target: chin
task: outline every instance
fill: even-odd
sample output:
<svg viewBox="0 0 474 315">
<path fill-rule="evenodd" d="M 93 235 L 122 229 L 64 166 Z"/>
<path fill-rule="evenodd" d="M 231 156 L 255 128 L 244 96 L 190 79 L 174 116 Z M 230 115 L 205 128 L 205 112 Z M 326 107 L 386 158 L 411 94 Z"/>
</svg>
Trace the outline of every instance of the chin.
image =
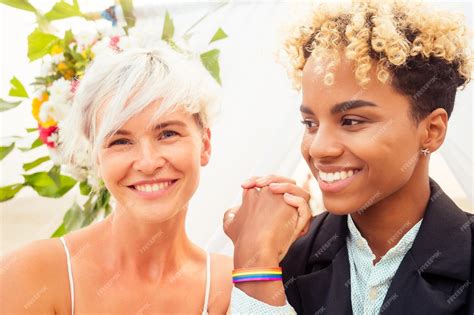
<svg viewBox="0 0 474 315">
<path fill-rule="evenodd" d="M 354 203 L 349 202 L 347 199 L 343 198 L 328 198 L 323 196 L 323 200 L 324 208 L 330 213 L 336 215 L 346 215 L 354 213 L 363 207 L 354 207 Z"/>
</svg>

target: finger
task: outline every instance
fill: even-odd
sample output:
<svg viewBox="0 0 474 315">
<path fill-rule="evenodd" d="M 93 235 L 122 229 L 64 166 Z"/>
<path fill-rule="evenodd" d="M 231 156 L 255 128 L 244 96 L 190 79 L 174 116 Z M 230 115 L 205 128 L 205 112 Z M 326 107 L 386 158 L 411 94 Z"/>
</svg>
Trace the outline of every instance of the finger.
<svg viewBox="0 0 474 315">
<path fill-rule="evenodd" d="M 283 196 L 284 200 L 289 204 L 297 208 L 298 212 L 298 220 L 296 226 L 294 235 L 294 239 L 298 238 L 301 232 L 303 232 L 308 223 L 312 217 L 311 209 L 305 199 L 301 197 L 296 196 L 286 193 Z"/>
<path fill-rule="evenodd" d="M 256 186 L 256 180 L 260 178 L 262 176 L 252 176 L 252 177 L 244 181 L 241 185 L 242 188 L 246 189 L 250 189 Z"/>
<path fill-rule="evenodd" d="M 307 234 L 311 225 L 313 218 L 312 214 L 311 217 L 307 223 L 303 230 L 299 235 L 298 237 L 299 237 L 303 236 Z"/>
<path fill-rule="evenodd" d="M 223 223 L 224 231 L 228 231 L 227 230 L 231 224 L 240 208 L 240 206 L 236 206 L 227 210 L 224 214 L 223 219 Z"/>
<path fill-rule="evenodd" d="M 288 183 L 271 183 L 269 186 L 272 192 L 281 194 L 288 193 L 292 195 L 298 196 L 303 198 L 307 202 L 310 200 L 311 196 L 309 192 L 302 188 L 294 184 Z"/>
<path fill-rule="evenodd" d="M 261 177 L 256 180 L 256 183 L 258 187 L 261 187 L 269 185 L 272 183 L 285 183 L 296 184 L 296 181 L 290 178 L 285 177 L 277 175 L 270 175 L 262 177 Z"/>
</svg>

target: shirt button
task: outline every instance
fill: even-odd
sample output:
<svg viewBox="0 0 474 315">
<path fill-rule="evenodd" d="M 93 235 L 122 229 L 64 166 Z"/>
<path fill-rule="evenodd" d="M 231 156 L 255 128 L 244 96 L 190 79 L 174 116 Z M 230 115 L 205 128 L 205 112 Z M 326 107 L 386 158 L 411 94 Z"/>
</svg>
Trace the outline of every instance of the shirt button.
<svg viewBox="0 0 474 315">
<path fill-rule="evenodd" d="M 373 287 L 371 287 L 369 291 L 369 296 L 370 300 L 375 300 L 377 298 L 378 292 L 377 288 Z"/>
</svg>

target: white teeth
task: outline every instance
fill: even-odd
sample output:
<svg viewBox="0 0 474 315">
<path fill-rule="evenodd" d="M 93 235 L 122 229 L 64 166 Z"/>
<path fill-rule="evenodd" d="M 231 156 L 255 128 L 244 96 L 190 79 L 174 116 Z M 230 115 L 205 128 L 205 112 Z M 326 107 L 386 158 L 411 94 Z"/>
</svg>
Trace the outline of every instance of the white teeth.
<svg viewBox="0 0 474 315">
<path fill-rule="evenodd" d="M 135 189 L 142 192 L 155 192 L 167 188 L 173 182 L 163 182 L 159 183 L 155 183 L 151 185 L 147 184 L 143 185 L 137 185 L 136 184 Z"/>
<path fill-rule="evenodd" d="M 321 180 L 331 183 L 336 181 L 343 180 L 352 176 L 356 174 L 360 171 L 356 169 L 354 170 L 345 171 L 330 173 L 326 173 L 322 171 L 319 170 L 319 176 Z"/>
</svg>

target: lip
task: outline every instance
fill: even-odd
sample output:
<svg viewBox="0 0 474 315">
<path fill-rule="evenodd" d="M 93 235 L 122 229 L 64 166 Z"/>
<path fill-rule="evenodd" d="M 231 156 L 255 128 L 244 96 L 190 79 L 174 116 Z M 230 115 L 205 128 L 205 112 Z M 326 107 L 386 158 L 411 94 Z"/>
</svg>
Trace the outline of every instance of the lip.
<svg viewBox="0 0 474 315">
<path fill-rule="evenodd" d="M 141 198 L 149 200 L 156 199 L 165 196 L 165 195 L 170 193 L 171 189 L 172 191 L 178 181 L 177 179 L 175 180 L 166 180 L 172 182 L 169 186 L 164 189 L 156 191 L 146 192 L 140 191 L 133 187 L 134 185 L 127 187 L 134 193 Z M 156 183 L 165 182 L 162 180 L 158 181 L 145 181 L 139 182 L 135 185 L 140 185 Z"/>
<path fill-rule="evenodd" d="M 126 186 L 130 187 L 131 186 L 144 185 L 149 184 L 147 185 L 152 185 L 156 183 L 161 183 L 166 182 L 175 181 L 178 179 L 174 178 L 159 178 L 161 179 L 147 180 L 146 180 L 135 182 L 129 185 Z"/>
<path fill-rule="evenodd" d="M 328 183 L 322 180 L 319 175 L 319 170 L 317 170 L 317 174 L 316 178 L 318 182 L 320 188 L 322 192 L 327 193 L 336 193 L 340 192 L 352 183 L 359 175 L 361 173 L 365 170 L 362 167 L 357 173 L 352 176 L 348 178 L 331 183 Z M 353 170 L 355 168 L 348 168 L 348 170 L 352 169 Z M 325 171 L 323 170 L 323 172 L 327 172 Z M 338 169 L 341 170 L 341 168 Z"/>
</svg>

